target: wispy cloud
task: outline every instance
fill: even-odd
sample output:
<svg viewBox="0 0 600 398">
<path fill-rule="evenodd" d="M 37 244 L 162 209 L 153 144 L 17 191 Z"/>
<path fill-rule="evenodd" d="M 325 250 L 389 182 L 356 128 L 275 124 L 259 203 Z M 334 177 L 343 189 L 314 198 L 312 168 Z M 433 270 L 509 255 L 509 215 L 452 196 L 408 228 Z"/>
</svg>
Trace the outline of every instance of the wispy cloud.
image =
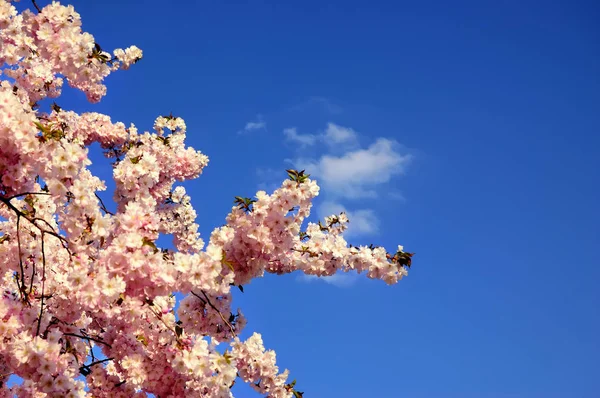
<svg viewBox="0 0 600 398">
<path fill-rule="evenodd" d="M 243 129 L 239 131 L 238 130 L 238 134 L 241 134 L 259 130 L 265 130 L 266 128 L 266 122 L 263 121 L 261 115 L 258 115 L 256 121 L 251 121 L 247 122 Z"/>
<path fill-rule="evenodd" d="M 348 228 L 344 233 L 344 238 L 377 234 L 379 231 L 380 222 L 374 210 L 370 209 L 361 209 L 349 211 L 340 203 L 331 201 L 325 201 L 318 206 L 317 211 L 320 219 L 325 217 L 338 214 L 344 211 L 347 215 L 349 220 Z"/>
<path fill-rule="evenodd" d="M 413 159 L 413 155 L 397 141 L 383 137 L 375 138 L 366 146 L 360 143 L 366 138 L 352 128 L 329 122 L 323 130 L 312 134 L 300 134 L 294 126 L 283 130 L 283 134 L 288 142 L 296 144 L 296 156 L 284 160 L 298 170 L 304 170 L 317 180 L 322 189 L 320 202 L 316 202 L 316 216 L 321 219 L 325 217 L 345 212 L 349 218 L 348 228 L 343 234 L 346 239 L 350 238 L 376 235 L 380 233 L 381 222 L 377 215 L 376 208 L 377 202 L 366 200 L 379 197 L 389 200 L 404 200 L 402 194 L 391 183 L 394 177 L 404 174 Z M 355 273 L 338 273 L 328 277 L 319 277 L 301 274 L 297 281 L 308 283 L 319 281 L 339 287 L 348 287 L 353 285 L 360 276 Z M 348 199 L 355 200 L 353 204 L 347 207 Z"/>
<path fill-rule="evenodd" d="M 332 115 L 337 115 L 343 113 L 343 108 L 339 105 L 335 103 L 331 100 L 325 97 L 318 96 L 314 96 L 301 103 L 294 105 L 287 109 L 290 111 L 301 112 L 318 109 Z"/>
<path fill-rule="evenodd" d="M 387 193 L 387 197 L 392 200 L 405 201 L 406 201 L 406 199 L 402 193 L 395 191 L 390 191 L 388 192 Z"/>
<path fill-rule="evenodd" d="M 379 138 L 367 148 L 350 150 L 338 156 L 330 154 L 325 154 L 318 159 L 300 158 L 290 161 L 299 169 L 305 169 L 309 173 L 317 177 L 329 193 L 340 197 L 351 198 L 372 198 L 378 196 L 376 187 L 389 181 L 393 176 L 403 174 L 412 159 L 412 155 L 400 152 L 401 147 L 396 141 L 383 138 Z"/>
<path fill-rule="evenodd" d="M 294 126 L 283 130 L 283 132 L 286 137 L 288 141 L 294 142 L 299 144 L 302 146 L 309 146 L 314 144 L 317 140 L 317 136 L 310 134 L 299 134 Z"/>
<path fill-rule="evenodd" d="M 313 145 L 319 141 L 323 142 L 330 146 L 338 148 L 344 148 L 353 147 L 358 144 L 358 134 L 352 129 L 329 122 L 325 130 L 317 134 L 298 134 L 297 127 L 284 128 L 283 133 L 288 141 L 296 143 L 302 146 L 309 146 Z"/>
<path fill-rule="evenodd" d="M 326 276 L 320 277 L 313 275 L 300 274 L 297 279 L 299 281 L 308 283 L 321 281 L 332 285 L 337 287 L 344 288 L 350 287 L 356 283 L 358 276 L 356 273 L 337 273 L 331 276 Z"/>
<path fill-rule="evenodd" d="M 327 125 L 323 138 L 325 142 L 331 145 L 346 144 L 354 144 L 358 142 L 358 136 L 357 132 L 350 128 L 341 126 L 330 122 Z"/>
</svg>

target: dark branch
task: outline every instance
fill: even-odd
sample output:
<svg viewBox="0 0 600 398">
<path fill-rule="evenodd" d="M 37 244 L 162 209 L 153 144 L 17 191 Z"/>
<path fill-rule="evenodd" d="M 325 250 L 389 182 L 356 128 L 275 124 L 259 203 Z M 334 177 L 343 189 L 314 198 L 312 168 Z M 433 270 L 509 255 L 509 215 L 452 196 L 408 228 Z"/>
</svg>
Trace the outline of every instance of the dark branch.
<svg viewBox="0 0 600 398">
<path fill-rule="evenodd" d="M 18 197 L 30 195 L 50 195 L 50 193 L 48 192 L 23 192 L 25 193 L 16 194 L 6 198 L 5 199 L 10 201 L 11 200 Z"/>
<path fill-rule="evenodd" d="M 214 309 L 219 315 L 223 321 L 229 328 L 230 329 L 233 336 L 233 338 L 237 336 L 234 328 L 231 324 L 223 315 L 220 311 L 220 310 L 215 307 L 210 300 L 206 293 L 202 290 L 201 291 L 210 307 Z M 200 297 L 199 296 L 192 292 L 196 297 Z"/>
<path fill-rule="evenodd" d="M 96 193 L 95 194 L 95 195 L 98 199 L 99 200 L 101 205 L 101 209 L 107 214 L 113 215 L 114 217 L 114 213 L 110 212 L 106 207 L 100 196 Z"/>
<path fill-rule="evenodd" d="M 115 358 L 106 358 L 104 359 L 95 361 L 89 364 L 85 365 L 85 364 L 80 367 L 79 370 L 82 375 L 85 376 L 89 375 L 92 371 L 91 368 L 92 366 L 113 360 Z"/>
<path fill-rule="evenodd" d="M 47 221 L 39 217 L 29 218 L 25 213 L 20 210 L 9 201 L 12 199 L 8 198 L 0 197 L 0 201 L 6 205 L 18 215 L 17 222 L 19 219 L 19 217 L 23 217 L 38 229 L 39 229 L 42 234 L 46 233 L 57 238 L 61 243 L 63 247 L 69 254 L 69 256 L 73 255 L 65 243 L 68 243 L 66 239 L 54 231 L 54 227 Z M 46 230 L 37 225 L 35 221 L 40 220 L 47 225 L 52 230 Z"/>
<path fill-rule="evenodd" d="M 21 274 L 21 284 L 19 287 L 19 292 L 22 299 L 24 297 L 27 302 L 28 298 L 22 295 L 26 294 L 25 290 L 24 269 L 22 259 L 22 252 L 20 238 L 20 216 L 17 212 L 17 220 L 16 224 L 17 232 L 17 239 L 19 259 L 19 262 Z M 17 279 L 17 283 L 19 286 L 18 277 Z"/>
<path fill-rule="evenodd" d="M 45 262 L 44 239 L 44 234 L 42 231 L 41 240 L 42 262 L 43 266 L 42 275 L 42 288 L 41 295 L 40 314 L 38 320 L 36 335 L 37 336 L 39 335 L 42 317 L 43 313 L 44 301 L 45 279 L 46 281 L 45 274 Z M 33 279 L 33 274 L 32 277 Z"/>
<path fill-rule="evenodd" d="M 90 336 L 80 335 L 73 333 L 64 333 L 65 336 L 70 336 L 88 340 L 96 342 L 107 346 L 112 349 L 111 345 L 101 340 Z"/>
<path fill-rule="evenodd" d="M 33 5 L 39 14 L 40 13 L 42 12 L 39 6 L 37 5 L 36 0 L 32 0 Z"/>
</svg>

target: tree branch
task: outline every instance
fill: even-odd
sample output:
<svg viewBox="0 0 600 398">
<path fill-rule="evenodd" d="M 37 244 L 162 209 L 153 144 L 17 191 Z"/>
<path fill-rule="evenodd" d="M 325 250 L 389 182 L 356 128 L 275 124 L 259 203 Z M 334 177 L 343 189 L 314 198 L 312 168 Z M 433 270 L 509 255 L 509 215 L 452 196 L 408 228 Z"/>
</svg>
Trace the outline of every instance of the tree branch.
<svg viewBox="0 0 600 398">
<path fill-rule="evenodd" d="M 39 6 L 37 5 L 36 0 L 32 0 L 33 5 L 39 14 L 40 13 L 42 12 Z"/>
<path fill-rule="evenodd" d="M 223 321 L 229 328 L 230 329 L 233 336 L 233 337 L 237 337 L 237 335 L 234 328 L 231 324 L 223 315 L 220 311 L 220 310 L 215 307 L 210 300 L 206 293 L 202 289 L 201 291 L 204 296 L 206 300 L 207 301 L 204 300 L 198 295 L 192 291 L 191 293 L 195 296 L 199 298 L 206 303 L 208 303 L 210 307 L 214 309 L 219 315 Z"/>
<path fill-rule="evenodd" d="M 19 217 L 23 217 L 38 229 L 42 234 L 47 233 L 52 236 L 56 237 L 61 243 L 63 247 L 69 254 L 69 256 L 73 256 L 66 244 L 68 241 L 63 237 L 54 231 L 54 227 L 47 221 L 42 218 L 37 217 L 29 218 L 25 213 L 20 210 L 9 201 L 13 198 L 8 198 L 0 197 L 0 202 L 4 203 L 8 207 L 16 213 L 18 217 L 17 222 L 19 221 Z M 46 230 L 37 225 L 35 221 L 40 220 L 51 228 L 51 230 Z"/>
<path fill-rule="evenodd" d="M 42 260 L 43 268 L 41 282 L 42 280 L 42 286 L 40 306 L 40 314 L 38 320 L 36 335 L 37 337 L 39 334 L 43 312 L 44 302 L 44 301 L 45 279 L 46 281 L 45 272 L 45 262 L 44 239 L 44 234 L 42 231 L 41 240 L 41 244 Z M 32 280 L 33 278 L 33 273 L 32 275 Z"/>
<path fill-rule="evenodd" d="M 24 296 L 25 290 L 24 269 L 22 259 L 22 252 L 20 238 L 20 216 L 17 212 L 17 220 L 16 224 L 17 234 L 17 241 L 19 258 L 19 262 L 21 274 L 21 282 L 20 286 L 17 277 L 17 283 L 19 286 L 19 291 L 21 298 L 28 302 L 28 297 Z"/>
<path fill-rule="evenodd" d="M 79 368 L 80 372 L 83 376 L 87 376 L 88 375 L 92 372 L 91 369 L 92 366 L 113 360 L 115 358 L 109 357 L 111 358 L 107 358 L 100 360 L 98 360 L 86 365 L 85 364 L 83 365 Z"/>
<path fill-rule="evenodd" d="M 92 337 L 90 336 L 80 335 L 73 333 L 63 333 L 63 335 L 68 336 L 77 337 L 83 339 L 84 339 L 105 345 L 110 348 L 112 348 L 111 345 L 97 338 Z"/>
<path fill-rule="evenodd" d="M 100 196 L 96 193 L 95 194 L 95 195 L 100 202 L 101 206 L 101 209 L 107 214 L 113 215 L 114 217 L 114 213 L 110 212 L 106 207 Z"/>
<path fill-rule="evenodd" d="M 16 194 L 6 198 L 5 199 L 10 201 L 11 200 L 18 197 L 29 195 L 50 195 L 50 193 L 48 192 L 23 192 L 25 193 Z"/>
</svg>

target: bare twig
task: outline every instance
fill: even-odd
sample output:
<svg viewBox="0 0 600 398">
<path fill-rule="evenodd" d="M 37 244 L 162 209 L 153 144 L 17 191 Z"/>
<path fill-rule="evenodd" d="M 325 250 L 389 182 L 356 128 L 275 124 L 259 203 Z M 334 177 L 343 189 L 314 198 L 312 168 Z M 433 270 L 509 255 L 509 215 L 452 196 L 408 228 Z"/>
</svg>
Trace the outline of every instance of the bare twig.
<svg viewBox="0 0 600 398">
<path fill-rule="evenodd" d="M 42 280 L 42 286 L 40 306 L 40 314 L 38 320 L 36 335 L 37 337 L 39 334 L 43 312 L 44 302 L 45 279 L 45 262 L 44 239 L 44 234 L 42 231 L 41 239 L 42 265 L 43 268 L 41 282 Z M 33 276 L 32 274 L 32 278 L 33 280 Z"/>
<path fill-rule="evenodd" d="M 39 14 L 40 13 L 42 12 L 39 6 L 37 5 L 36 0 L 32 0 L 33 5 Z"/>
<path fill-rule="evenodd" d="M 205 302 L 209 304 L 209 306 L 215 310 L 219 315 L 223 321 L 229 328 L 230 329 L 233 336 L 234 337 L 238 336 L 237 335 L 234 328 L 231 324 L 223 315 L 220 310 L 215 307 L 210 300 L 207 294 L 202 289 L 201 291 L 204 296 L 206 300 Z M 198 295 L 193 292 L 192 292 L 196 297 L 200 298 Z M 203 301 L 205 300 L 200 299 Z"/>
<path fill-rule="evenodd" d="M 5 199 L 9 200 L 9 201 L 15 198 L 23 196 L 32 195 L 50 195 L 50 193 L 48 192 L 23 192 L 25 193 L 16 194 L 6 198 Z"/>
<path fill-rule="evenodd" d="M 149 306 L 150 311 L 160 320 L 167 329 L 173 333 L 178 344 L 183 345 L 183 343 L 180 338 L 178 332 L 165 322 L 161 315 L 159 313 L 155 312 L 153 308 Z"/>
<path fill-rule="evenodd" d="M 17 220 L 16 224 L 17 234 L 17 241 L 19 258 L 19 262 L 21 274 L 21 284 L 19 287 L 19 292 L 22 299 L 25 298 L 26 301 L 28 301 L 28 298 L 23 296 L 25 294 L 24 289 L 25 289 L 24 270 L 22 259 L 22 252 L 20 238 L 20 217 L 21 217 L 17 212 Z M 18 279 L 17 280 L 17 284 L 19 284 Z"/>
<path fill-rule="evenodd" d="M 80 335 L 73 333 L 64 333 L 65 336 L 70 336 L 79 338 L 84 339 L 89 341 L 93 341 L 107 346 L 107 347 L 112 348 L 110 344 L 107 343 L 100 339 L 89 336 L 84 335 Z"/>
<path fill-rule="evenodd" d="M 107 214 L 113 215 L 114 217 L 114 213 L 110 212 L 106 207 L 100 196 L 96 193 L 95 194 L 95 195 L 100 202 L 101 206 L 101 209 Z"/>
<path fill-rule="evenodd" d="M 91 367 L 99 364 L 113 360 L 115 358 L 109 357 L 111 358 L 107 358 L 100 360 L 98 360 L 86 365 L 87 364 L 82 365 L 79 369 L 80 373 L 84 376 L 88 375 L 92 372 Z"/>
<path fill-rule="evenodd" d="M 192 295 L 193 295 L 199 299 L 205 304 L 207 304 L 207 301 L 201 297 L 196 293 L 192 291 L 191 290 Z"/>
<path fill-rule="evenodd" d="M 73 255 L 67 246 L 68 241 L 61 235 L 54 231 L 54 227 L 50 223 L 44 219 L 39 217 L 29 218 L 24 212 L 20 210 L 10 202 L 11 198 L 0 197 L 0 201 L 6 205 L 17 214 L 17 222 L 19 221 L 19 217 L 23 217 L 43 233 L 46 233 L 58 239 L 61 243 L 63 247 L 69 253 L 69 257 Z M 35 222 L 39 220 L 46 224 L 51 230 L 46 230 L 42 228 Z"/>
</svg>

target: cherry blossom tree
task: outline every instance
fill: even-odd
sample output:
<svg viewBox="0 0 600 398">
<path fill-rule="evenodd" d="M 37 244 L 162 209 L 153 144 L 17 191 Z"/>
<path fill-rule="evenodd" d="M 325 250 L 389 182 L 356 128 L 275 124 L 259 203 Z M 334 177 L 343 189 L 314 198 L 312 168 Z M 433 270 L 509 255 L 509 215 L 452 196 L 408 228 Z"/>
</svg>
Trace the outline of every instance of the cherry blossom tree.
<svg viewBox="0 0 600 398">
<path fill-rule="evenodd" d="M 254 198 L 237 197 L 224 226 L 214 229 L 207 244 L 199 237 L 196 213 L 184 188 L 175 183 L 199 177 L 209 158 L 195 149 L 185 146 L 186 123 L 174 115 L 157 117 L 152 132 L 139 132 L 135 126 L 112 121 L 109 116 L 93 112 L 78 114 L 48 102 L 60 96 L 64 83 L 84 92 L 90 102 L 96 103 L 107 93 L 102 79 L 120 69 L 127 69 L 143 57 L 137 46 L 105 52 L 91 34 L 82 31 L 80 15 L 72 7 L 53 2 L 42 8 L 33 0 L 33 9 L 18 13 L 10 1 L 0 0 L 0 259 L 0 397 L 46 397 L 141 397 L 151 393 L 158 397 L 230 397 L 233 384 L 239 379 L 267 397 L 301 397 L 303 393 L 277 367 L 274 352 L 265 348 L 259 333 L 243 341 L 237 336 L 247 323 L 240 309 L 232 310 L 231 288 L 240 288 L 266 273 L 283 274 L 299 271 L 309 275 L 328 276 L 340 271 L 358 271 L 392 285 L 406 275 L 412 255 L 401 248 L 391 255 L 381 247 L 348 245 L 343 237 L 348 221 L 344 213 L 302 227 L 320 187 L 304 171 L 288 170 L 288 178 L 271 194 L 258 191 Z M 106 184 L 90 171 L 89 149 L 94 142 L 99 144 L 112 164 L 115 189 L 111 196 L 117 210 L 111 212 L 104 203 Z M 155 242 L 160 234 L 173 236 L 172 249 L 159 248 Z M 12 374 L 23 381 L 9 388 L 6 382 Z M 178 304 L 175 292 L 183 294 Z"/>
</svg>

